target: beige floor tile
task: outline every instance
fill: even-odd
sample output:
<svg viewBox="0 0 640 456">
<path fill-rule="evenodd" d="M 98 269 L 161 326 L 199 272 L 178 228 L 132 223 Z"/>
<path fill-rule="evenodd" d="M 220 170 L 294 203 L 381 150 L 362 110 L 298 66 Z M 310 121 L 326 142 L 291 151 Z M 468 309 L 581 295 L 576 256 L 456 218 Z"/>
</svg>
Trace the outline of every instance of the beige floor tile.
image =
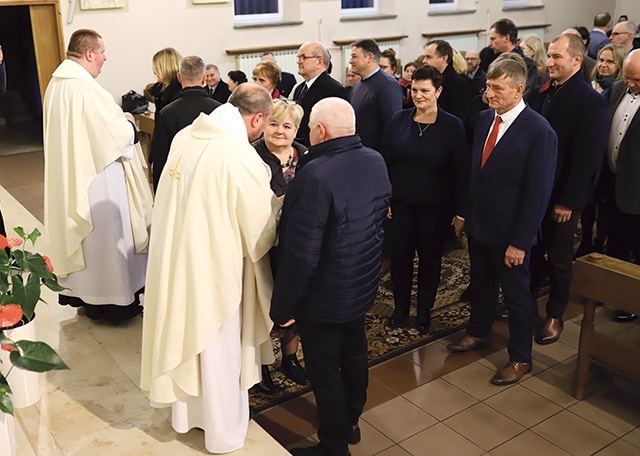
<svg viewBox="0 0 640 456">
<path fill-rule="evenodd" d="M 563 331 L 561 335 L 560 342 L 573 348 L 577 350 L 579 345 L 580 327 L 582 317 L 577 317 L 579 318 L 569 321 L 565 321 Z"/>
<path fill-rule="evenodd" d="M 369 381 L 367 391 L 367 401 L 364 408 L 365 411 L 373 408 L 398 396 L 398 394 L 374 378 L 369 373 Z"/>
<path fill-rule="evenodd" d="M 532 354 L 534 361 L 540 361 L 547 365 L 552 366 L 565 360 L 577 354 L 577 349 L 565 344 L 561 341 L 552 344 L 546 345 L 533 344 L 533 352 Z"/>
<path fill-rule="evenodd" d="M 627 323 L 620 323 L 613 320 L 612 315 L 615 309 L 602 306 L 596 309 L 594 324 L 595 324 L 595 330 L 604 334 L 612 337 L 628 329 Z"/>
<path fill-rule="evenodd" d="M 478 400 L 442 379 L 438 379 L 419 387 L 403 395 L 408 400 L 439 420 L 443 420 L 475 404 Z"/>
<path fill-rule="evenodd" d="M 569 456 L 570 454 L 530 431 L 526 431 L 496 448 L 490 451 L 492 456 L 511 456 L 515 455 L 522 456 Z"/>
<path fill-rule="evenodd" d="M 408 359 L 433 373 L 438 377 L 445 375 L 451 372 L 481 359 L 480 352 L 471 351 L 464 353 L 451 353 L 446 348 L 447 344 L 454 340 L 458 341 L 464 333 L 460 332 L 448 337 L 452 340 L 447 340 L 435 342 L 406 354 L 404 357 Z M 491 352 L 487 350 L 485 354 Z"/>
<path fill-rule="evenodd" d="M 126 454 L 126 456 L 174 456 L 178 455 L 183 456 L 194 456 L 198 454 L 193 450 L 187 447 L 182 443 L 176 440 L 171 442 L 151 444 L 147 445 L 139 450 L 135 450 Z"/>
<path fill-rule="evenodd" d="M 623 436 L 623 439 L 639 448 L 640 448 L 640 427 L 635 428 L 635 429 Z"/>
<path fill-rule="evenodd" d="M 571 406 L 568 410 L 581 417 L 619 437 L 631 431 L 640 424 L 640 408 L 637 400 L 629 402 L 629 398 L 616 389 L 612 388 L 610 390 L 601 393 L 595 394 Z"/>
<path fill-rule="evenodd" d="M 505 387 L 496 386 L 490 383 L 491 378 L 495 375 L 496 371 L 484 366 L 478 362 L 469 365 L 443 376 L 442 379 L 457 387 L 468 394 L 480 400 L 483 400 L 504 390 Z"/>
<path fill-rule="evenodd" d="M 431 426 L 437 422 L 432 416 L 402 397 L 398 397 L 370 410 L 366 411 L 362 416 L 364 420 L 386 436 L 395 442 L 399 442 Z"/>
<path fill-rule="evenodd" d="M 304 436 L 315 434 L 318 428 L 318 414 L 315 399 L 312 393 L 308 393 L 303 396 L 287 402 L 278 407 L 279 410 L 293 422 L 301 428 Z"/>
<path fill-rule="evenodd" d="M 573 396 L 573 379 L 562 372 L 554 368 L 550 368 L 535 376 L 523 380 L 519 384 L 526 388 L 555 403 L 562 407 L 567 407 L 578 401 Z"/>
<path fill-rule="evenodd" d="M 473 443 L 444 424 L 439 423 L 401 442 L 400 446 L 414 456 L 422 456 L 426 454 L 445 456 L 449 455 L 454 456 L 479 456 L 483 454 L 484 450 Z"/>
<path fill-rule="evenodd" d="M 526 429 L 514 421 L 502 415 L 486 405 L 480 403 L 444 421 L 446 425 L 486 451 L 488 451 L 500 445 Z"/>
<path fill-rule="evenodd" d="M 637 456 L 639 452 L 637 447 L 621 439 L 614 442 L 597 453 L 596 452 L 596 456 Z"/>
<path fill-rule="evenodd" d="M 370 369 L 370 375 L 391 390 L 399 394 L 403 394 L 417 387 L 434 379 L 436 375 L 432 372 L 423 368 L 419 365 L 404 357 L 399 357 L 374 367 Z"/>
<path fill-rule="evenodd" d="M 274 407 L 259 414 L 254 417 L 255 421 L 272 436 L 285 447 L 289 447 L 307 438 L 315 432 L 315 429 L 303 429 L 299 424 L 292 421 L 290 416 L 283 412 L 279 407 Z"/>
<path fill-rule="evenodd" d="M 364 420 L 360 420 L 360 426 L 362 438 L 361 442 L 359 444 L 350 446 L 350 451 L 352 456 L 367 456 L 375 454 L 394 445 L 394 442 Z"/>
<path fill-rule="evenodd" d="M 375 456 L 408 456 L 411 454 L 398 445 L 395 445 L 391 447 L 378 453 L 375 453 Z"/>
<path fill-rule="evenodd" d="M 527 428 L 531 427 L 552 415 L 560 412 L 562 408 L 550 401 L 526 388 L 520 385 L 514 385 L 514 387 L 506 390 L 484 401 L 484 403 L 495 410 Z"/>
<path fill-rule="evenodd" d="M 640 322 L 637 321 L 635 322 L 623 324 L 624 326 L 628 328 L 614 336 L 614 340 L 618 341 L 618 342 L 630 345 L 635 347 L 640 346 Z"/>
<path fill-rule="evenodd" d="M 40 456 L 63 456 L 63 451 L 55 439 L 35 406 L 28 407 L 15 410 L 16 424 L 16 442 L 18 446 L 18 456 L 25 456 L 34 454 Z"/>
<path fill-rule="evenodd" d="M 103 349 L 100 345 L 90 333 L 86 333 L 84 334 L 80 334 L 76 337 L 66 341 L 56 347 L 56 350 L 62 359 L 67 363 L 76 358 L 92 354 L 99 351 L 103 351 Z"/>
<path fill-rule="evenodd" d="M 555 415 L 536 426 L 532 428 L 532 431 L 554 444 L 576 456 L 585 455 L 592 455 L 611 443 L 617 438 L 614 435 L 568 411 L 564 411 Z"/>
<path fill-rule="evenodd" d="M 576 354 L 555 365 L 554 367 L 568 376 L 574 379 L 576 375 L 577 369 L 577 354 Z"/>
</svg>

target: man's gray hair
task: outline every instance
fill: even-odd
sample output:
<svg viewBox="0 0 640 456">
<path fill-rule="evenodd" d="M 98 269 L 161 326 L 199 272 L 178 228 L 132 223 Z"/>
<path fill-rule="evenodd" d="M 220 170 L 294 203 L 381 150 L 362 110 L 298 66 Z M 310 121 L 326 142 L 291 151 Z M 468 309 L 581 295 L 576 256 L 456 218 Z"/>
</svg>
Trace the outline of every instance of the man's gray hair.
<svg viewBox="0 0 640 456">
<path fill-rule="evenodd" d="M 214 69 L 215 71 L 219 73 L 219 69 L 218 69 L 217 65 L 213 64 L 207 64 L 205 68 L 207 70 Z"/>
<path fill-rule="evenodd" d="M 526 86 L 527 74 L 527 68 L 525 64 L 513 59 L 503 59 L 505 60 L 495 61 L 490 66 L 487 75 L 487 80 L 493 80 L 502 78 L 503 76 L 507 78 L 511 87 L 514 87 L 518 85 Z"/>
<path fill-rule="evenodd" d="M 273 101 L 270 93 L 263 87 L 257 84 L 248 82 L 239 85 L 232 93 L 228 100 L 228 102 L 237 108 L 242 116 L 249 116 L 261 113 L 267 116 L 271 113 L 273 106 Z"/>
<path fill-rule="evenodd" d="M 201 57 L 193 55 L 194 56 L 188 56 L 183 58 L 180 64 L 180 74 L 182 81 L 187 82 L 195 82 L 199 83 L 203 78 L 205 74 L 205 62 Z"/>
<path fill-rule="evenodd" d="M 310 125 L 322 124 L 325 128 L 330 138 L 346 136 L 355 134 L 355 113 L 351 104 L 340 98 L 334 97 L 330 97 L 321 100 L 314 105 L 311 111 L 310 118 Z"/>
<path fill-rule="evenodd" d="M 637 32 L 637 28 L 635 24 L 633 22 L 629 21 L 624 21 L 616 25 L 618 25 L 623 28 L 623 30 L 627 33 L 635 34 Z"/>
</svg>

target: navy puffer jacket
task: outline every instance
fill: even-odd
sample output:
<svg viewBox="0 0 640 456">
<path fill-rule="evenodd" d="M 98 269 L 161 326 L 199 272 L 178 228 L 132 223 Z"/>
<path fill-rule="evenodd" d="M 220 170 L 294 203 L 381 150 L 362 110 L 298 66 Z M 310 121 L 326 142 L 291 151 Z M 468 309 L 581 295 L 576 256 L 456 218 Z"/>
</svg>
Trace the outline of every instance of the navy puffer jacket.
<svg viewBox="0 0 640 456">
<path fill-rule="evenodd" d="M 381 155 L 372 149 L 363 147 L 358 135 L 332 139 L 311 147 L 297 171 L 295 179 L 291 183 L 285 198 L 280 228 L 280 262 L 275 282 L 270 316 L 275 323 L 282 324 L 292 317 L 302 321 L 344 323 L 363 315 L 372 306 L 378 286 L 383 232 L 382 224 L 391 198 L 391 187 L 386 166 Z"/>
</svg>

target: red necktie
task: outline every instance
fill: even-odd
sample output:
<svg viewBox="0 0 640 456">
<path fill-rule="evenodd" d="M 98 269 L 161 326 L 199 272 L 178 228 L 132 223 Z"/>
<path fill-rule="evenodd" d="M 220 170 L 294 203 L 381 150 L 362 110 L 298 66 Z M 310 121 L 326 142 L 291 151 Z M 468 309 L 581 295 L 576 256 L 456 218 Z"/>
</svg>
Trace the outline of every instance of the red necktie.
<svg viewBox="0 0 640 456">
<path fill-rule="evenodd" d="M 487 160 L 491 154 L 495 146 L 499 130 L 499 126 L 502 122 L 501 116 L 496 116 L 493 127 L 486 144 L 483 152 L 481 164 L 481 168 L 483 168 Z"/>
</svg>

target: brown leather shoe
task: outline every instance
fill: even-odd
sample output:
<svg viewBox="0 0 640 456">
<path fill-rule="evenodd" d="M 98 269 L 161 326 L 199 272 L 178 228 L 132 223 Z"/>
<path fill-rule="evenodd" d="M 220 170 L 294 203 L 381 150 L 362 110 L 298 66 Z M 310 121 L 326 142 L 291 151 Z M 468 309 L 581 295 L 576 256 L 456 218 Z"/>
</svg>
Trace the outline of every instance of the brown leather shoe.
<svg viewBox="0 0 640 456">
<path fill-rule="evenodd" d="M 525 363 L 510 361 L 505 367 L 495 374 L 491 381 L 495 385 L 501 386 L 516 383 L 526 374 L 532 371 L 532 363 Z"/>
<path fill-rule="evenodd" d="M 535 340 L 538 344 L 545 345 L 554 343 L 558 341 L 563 329 L 563 320 L 560 318 L 547 318 L 544 325 L 536 335 Z"/>
<path fill-rule="evenodd" d="M 478 338 L 467 334 L 456 344 L 449 344 L 447 347 L 448 350 L 455 353 L 460 352 L 464 352 L 476 349 L 489 347 L 492 343 L 492 339 L 490 337 L 484 338 Z"/>
</svg>

